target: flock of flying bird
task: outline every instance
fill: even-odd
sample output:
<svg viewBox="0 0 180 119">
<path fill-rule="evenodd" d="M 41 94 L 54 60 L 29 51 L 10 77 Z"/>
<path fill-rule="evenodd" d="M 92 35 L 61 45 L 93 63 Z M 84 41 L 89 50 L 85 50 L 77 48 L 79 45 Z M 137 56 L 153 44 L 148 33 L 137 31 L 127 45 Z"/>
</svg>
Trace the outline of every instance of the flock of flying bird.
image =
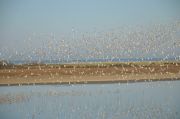
<svg viewBox="0 0 180 119">
<path fill-rule="evenodd" d="M 175 21 L 177 22 L 164 24 L 159 24 L 132 26 L 124 26 L 104 31 L 99 31 L 95 30 L 91 32 L 81 32 L 73 28 L 72 32 L 68 34 L 58 34 L 58 38 L 54 33 L 48 34 L 37 34 L 35 33 L 25 40 L 27 46 L 19 52 L 17 49 L 11 50 L 6 47 L 0 48 L 0 59 L 11 60 L 41 61 L 51 61 L 55 60 L 60 62 L 65 61 L 67 62 L 83 60 L 100 59 L 107 60 L 107 61 L 115 59 L 131 59 L 136 58 L 140 59 L 157 58 L 162 58 L 166 59 L 171 58 L 180 59 L 180 21 Z M 35 45 L 33 45 L 37 42 L 41 42 Z"/>
</svg>

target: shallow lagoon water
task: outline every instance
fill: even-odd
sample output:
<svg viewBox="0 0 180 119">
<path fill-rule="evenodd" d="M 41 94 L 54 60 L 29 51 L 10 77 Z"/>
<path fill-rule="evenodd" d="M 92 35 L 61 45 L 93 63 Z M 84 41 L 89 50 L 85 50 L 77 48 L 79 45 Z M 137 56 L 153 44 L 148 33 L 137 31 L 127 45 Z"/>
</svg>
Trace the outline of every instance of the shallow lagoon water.
<svg viewBox="0 0 180 119">
<path fill-rule="evenodd" d="M 48 85 L 22 86 L 0 87 L 0 118 L 3 119 L 153 119 L 180 119 L 180 81 L 161 81 L 159 82 L 147 82 L 123 84 L 118 83 L 114 84 L 88 84 L 66 85 Z"/>
</svg>

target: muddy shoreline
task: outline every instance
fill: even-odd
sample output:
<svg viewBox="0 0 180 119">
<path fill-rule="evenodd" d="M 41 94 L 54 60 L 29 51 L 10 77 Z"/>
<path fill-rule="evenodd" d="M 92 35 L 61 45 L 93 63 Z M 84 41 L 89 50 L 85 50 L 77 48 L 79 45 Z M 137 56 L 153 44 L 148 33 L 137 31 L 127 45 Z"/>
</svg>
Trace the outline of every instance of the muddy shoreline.
<svg viewBox="0 0 180 119">
<path fill-rule="evenodd" d="M 114 63 L 109 62 L 101 63 L 92 63 L 70 64 L 27 64 L 19 65 L 5 66 L 0 68 L 0 86 L 4 86 L 25 85 L 36 85 L 69 84 L 89 84 L 112 83 L 125 83 L 142 82 L 161 81 L 180 80 L 180 62 L 152 62 L 148 61 L 150 62 L 132 62 L 118 63 L 120 62 Z"/>
</svg>

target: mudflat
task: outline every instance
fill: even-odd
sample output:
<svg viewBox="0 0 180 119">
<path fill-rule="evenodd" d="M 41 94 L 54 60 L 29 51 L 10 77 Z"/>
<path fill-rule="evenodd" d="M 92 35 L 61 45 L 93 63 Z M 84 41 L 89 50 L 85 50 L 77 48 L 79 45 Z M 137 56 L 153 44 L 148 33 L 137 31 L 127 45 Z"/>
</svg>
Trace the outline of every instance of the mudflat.
<svg viewBox="0 0 180 119">
<path fill-rule="evenodd" d="M 180 80 L 180 62 L 178 61 L 157 61 L 155 62 L 149 61 L 145 62 L 111 62 L 83 63 L 61 64 L 29 64 L 15 65 L 11 65 L 1 66 L 0 69 L 0 85 L 20 85 L 41 84 L 71 84 L 94 83 L 101 83 L 132 82 L 148 81 L 167 80 Z"/>
</svg>

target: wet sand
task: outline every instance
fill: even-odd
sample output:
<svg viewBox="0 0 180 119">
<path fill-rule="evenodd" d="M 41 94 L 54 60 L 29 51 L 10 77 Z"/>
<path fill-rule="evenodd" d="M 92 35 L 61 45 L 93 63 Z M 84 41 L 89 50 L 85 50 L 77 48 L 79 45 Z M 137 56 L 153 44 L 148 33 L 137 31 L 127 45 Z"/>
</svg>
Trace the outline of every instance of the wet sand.
<svg viewBox="0 0 180 119">
<path fill-rule="evenodd" d="M 101 63 L 91 63 L 69 64 L 29 64 L 17 65 L 1 66 L 0 71 L 0 84 L 1 86 L 12 85 L 19 85 L 48 84 L 75 84 L 94 83 L 92 84 L 101 83 L 115 83 L 119 82 L 120 83 L 135 82 L 150 81 L 173 80 L 180 80 L 180 62 L 167 62 L 163 61 L 165 62 L 138 62 L 116 63 L 109 62 Z"/>
</svg>

